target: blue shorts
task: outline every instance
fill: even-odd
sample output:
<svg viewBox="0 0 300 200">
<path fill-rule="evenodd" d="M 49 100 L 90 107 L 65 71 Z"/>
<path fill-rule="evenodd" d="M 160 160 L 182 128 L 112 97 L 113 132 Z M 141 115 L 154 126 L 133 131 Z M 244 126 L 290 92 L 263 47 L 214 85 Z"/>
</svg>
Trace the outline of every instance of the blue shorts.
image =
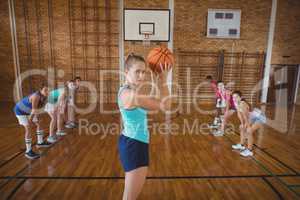
<svg viewBox="0 0 300 200">
<path fill-rule="evenodd" d="M 265 124 L 266 122 L 266 118 L 263 116 L 259 116 L 257 117 L 250 117 L 250 120 L 251 124 L 258 123 Z"/>
<path fill-rule="evenodd" d="M 127 137 L 122 134 L 119 138 L 119 142 L 118 146 L 120 158 L 123 167 L 126 173 L 127 172 L 136 169 L 140 167 L 147 166 L 149 165 L 149 144 L 147 143 L 141 142 L 137 140 Z"/>
<path fill-rule="evenodd" d="M 250 120 L 251 124 L 257 123 L 266 124 L 267 120 L 265 114 L 264 114 L 259 110 L 257 109 L 253 111 L 250 114 Z"/>
</svg>

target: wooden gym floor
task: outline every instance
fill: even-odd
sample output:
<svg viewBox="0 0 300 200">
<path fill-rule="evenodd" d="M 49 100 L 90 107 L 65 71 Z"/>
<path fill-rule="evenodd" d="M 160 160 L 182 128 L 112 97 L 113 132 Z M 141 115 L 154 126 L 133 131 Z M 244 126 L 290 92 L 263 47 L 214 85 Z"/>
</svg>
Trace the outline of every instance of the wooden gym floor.
<svg viewBox="0 0 300 200">
<path fill-rule="evenodd" d="M 183 130 L 169 134 L 157 134 L 152 131 L 150 150 L 150 166 L 147 180 L 139 199 L 145 200 L 160 199 L 293 199 L 300 199 L 300 138 L 299 127 L 300 117 L 299 113 L 300 107 L 292 107 L 288 109 L 289 115 L 289 132 L 281 133 L 266 126 L 263 133 L 257 134 L 257 141 L 255 147 L 255 156 L 251 158 L 243 158 L 235 151 L 231 150 L 231 145 L 239 140 L 238 132 L 217 138 L 209 134 L 183 134 Z M 119 129 L 115 127 L 111 134 L 105 136 L 102 130 L 97 134 L 85 130 L 81 132 L 77 129 L 69 130 L 67 135 L 60 139 L 58 143 L 47 149 L 38 149 L 42 155 L 40 159 L 31 161 L 24 157 L 24 136 L 22 127 L 18 126 L 17 122 L 11 110 L 13 104 L 1 103 L 0 108 L 0 199 L 121 199 L 124 181 L 124 174 L 118 156 L 117 145 Z M 201 115 L 197 113 L 190 114 L 179 114 L 172 118 L 172 123 L 182 125 L 187 122 L 191 122 L 195 119 L 202 123 L 212 121 L 212 116 Z M 88 119 L 89 123 L 114 124 L 119 124 L 119 114 L 107 115 L 94 114 L 79 117 Z M 163 117 L 152 116 L 152 123 L 163 121 Z M 267 110 L 269 118 L 274 112 L 274 107 L 270 106 Z M 44 115 L 44 124 L 46 131 L 48 117 Z M 90 127 L 93 132 L 97 127 Z"/>
</svg>

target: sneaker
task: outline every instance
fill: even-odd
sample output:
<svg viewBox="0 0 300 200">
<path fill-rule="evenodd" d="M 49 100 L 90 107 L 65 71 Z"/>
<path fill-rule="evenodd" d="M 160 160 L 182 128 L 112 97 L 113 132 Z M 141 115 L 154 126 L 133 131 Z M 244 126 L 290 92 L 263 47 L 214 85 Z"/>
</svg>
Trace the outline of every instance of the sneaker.
<svg viewBox="0 0 300 200">
<path fill-rule="evenodd" d="M 216 116 L 213 122 L 213 125 L 218 126 L 219 118 L 217 117 Z"/>
<path fill-rule="evenodd" d="M 220 130 L 218 130 L 213 133 L 214 135 L 214 136 L 218 137 L 219 136 L 223 136 L 224 134 L 224 132 Z"/>
<path fill-rule="evenodd" d="M 65 136 L 67 133 L 63 131 L 59 131 L 55 133 L 57 134 L 55 135 L 61 136 Z"/>
<path fill-rule="evenodd" d="M 65 127 L 71 129 L 72 128 L 76 128 L 77 126 L 74 122 L 70 122 L 66 124 Z"/>
<path fill-rule="evenodd" d="M 29 150 L 31 151 L 25 152 L 25 157 L 27 157 L 29 159 L 36 159 L 40 157 L 40 156 L 37 152 L 36 154 L 33 150 Z"/>
<path fill-rule="evenodd" d="M 56 142 L 57 142 L 57 140 L 55 136 L 50 136 L 47 138 L 47 142 L 51 143 L 52 144 Z"/>
<path fill-rule="evenodd" d="M 240 144 L 234 144 L 236 145 L 232 145 L 232 149 L 237 150 L 241 150 L 242 151 L 246 149 L 246 147 Z"/>
<path fill-rule="evenodd" d="M 243 150 L 245 151 L 240 152 L 240 155 L 244 157 L 253 156 L 253 152 L 251 150 L 247 149 Z"/>
<path fill-rule="evenodd" d="M 220 126 L 216 125 L 212 124 L 213 125 L 209 125 L 209 128 L 214 129 L 218 128 Z"/>
<path fill-rule="evenodd" d="M 218 123 L 219 126 L 221 126 L 223 122 L 220 120 Z"/>
<path fill-rule="evenodd" d="M 74 127 L 69 123 L 67 124 L 65 124 L 65 128 L 70 129 Z"/>
<path fill-rule="evenodd" d="M 39 143 L 36 145 L 38 148 L 43 147 L 48 147 L 52 145 L 51 143 L 47 141 L 43 141 L 42 143 Z"/>
</svg>

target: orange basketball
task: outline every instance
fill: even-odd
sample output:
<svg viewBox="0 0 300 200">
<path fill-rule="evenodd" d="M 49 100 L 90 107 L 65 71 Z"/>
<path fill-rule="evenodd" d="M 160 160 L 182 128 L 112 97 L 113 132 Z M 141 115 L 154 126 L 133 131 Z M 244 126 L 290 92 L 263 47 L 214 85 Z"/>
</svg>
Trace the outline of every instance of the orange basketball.
<svg viewBox="0 0 300 200">
<path fill-rule="evenodd" d="M 164 65 L 166 63 L 172 67 L 174 64 L 174 58 L 173 54 L 168 48 L 164 47 L 156 47 L 158 48 L 153 48 L 149 53 L 147 57 L 147 61 L 151 70 L 154 72 L 159 73 L 161 72 L 161 68 L 160 65 Z"/>
</svg>

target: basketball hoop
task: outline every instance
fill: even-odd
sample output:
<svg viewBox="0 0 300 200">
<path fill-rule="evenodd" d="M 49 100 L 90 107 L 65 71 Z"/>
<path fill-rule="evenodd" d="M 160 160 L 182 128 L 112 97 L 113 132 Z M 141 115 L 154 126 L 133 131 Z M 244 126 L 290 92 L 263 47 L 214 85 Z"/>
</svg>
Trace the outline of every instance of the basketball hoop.
<svg viewBox="0 0 300 200">
<path fill-rule="evenodd" d="M 153 35 L 153 32 L 151 32 L 145 31 L 141 33 L 144 37 L 143 36 L 143 41 L 142 42 L 143 46 L 150 46 L 151 42 L 150 36 Z"/>
</svg>

